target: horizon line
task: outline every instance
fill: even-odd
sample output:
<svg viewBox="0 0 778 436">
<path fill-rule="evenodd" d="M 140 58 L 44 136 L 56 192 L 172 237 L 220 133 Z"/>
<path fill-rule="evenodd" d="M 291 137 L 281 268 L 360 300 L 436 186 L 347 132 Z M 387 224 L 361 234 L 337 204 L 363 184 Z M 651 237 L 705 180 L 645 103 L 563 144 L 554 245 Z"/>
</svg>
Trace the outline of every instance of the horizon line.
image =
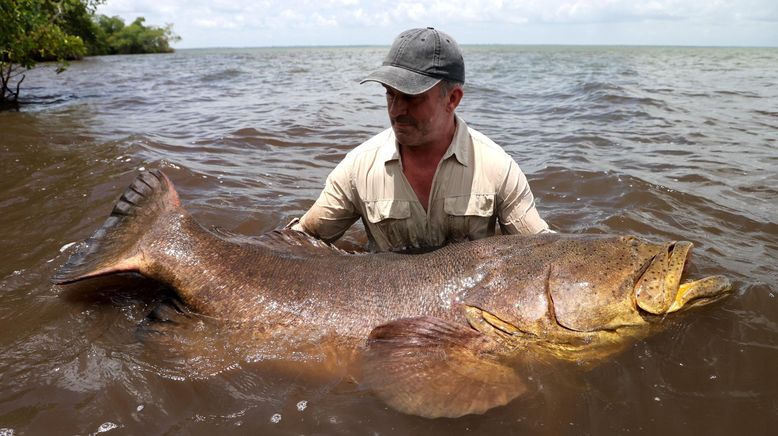
<svg viewBox="0 0 778 436">
<path fill-rule="evenodd" d="M 462 47 L 503 46 L 508 47 L 516 46 L 531 47 L 627 47 L 650 48 L 733 48 L 756 49 L 778 49 L 778 45 L 706 45 L 684 44 L 650 44 L 630 43 L 602 44 L 568 43 L 467 43 L 458 45 Z M 314 45 L 268 45 L 224 46 L 182 47 L 170 47 L 179 50 L 231 49 L 251 49 L 274 48 L 383 48 L 390 47 L 392 44 L 330 44 Z"/>
</svg>

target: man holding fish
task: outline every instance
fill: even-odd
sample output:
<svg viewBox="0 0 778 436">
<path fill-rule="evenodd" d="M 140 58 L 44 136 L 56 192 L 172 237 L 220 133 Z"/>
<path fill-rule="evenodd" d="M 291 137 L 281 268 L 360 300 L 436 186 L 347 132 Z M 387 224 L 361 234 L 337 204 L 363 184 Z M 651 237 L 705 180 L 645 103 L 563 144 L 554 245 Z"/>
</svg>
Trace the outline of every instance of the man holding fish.
<svg viewBox="0 0 778 436">
<path fill-rule="evenodd" d="M 383 251 L 442 246 L 449 242 L 478 239 L 494 235 L 497 222 L 504 234 L 532 234 L 550 231 L 548 225 L 538 214 L 527 179 L 515 161 L 500 147 L 484 135 L 468 126 L 454 111 L 462 100 L 465 71 L 462 53 L 455 40 L 444 32 L 429 28 L 408 30 L 397 36 L 382 66 L 361 82 L 379 82 L 386 88 L 387 108 L 392 126 L 352 150 L 328 176 L 324 189 L 315 203 L 298 221 L 292 223 L 292 228 L 329 242 L 336 240 L 359 218 L 363 220 L 371 251 Z"/>
</svg>

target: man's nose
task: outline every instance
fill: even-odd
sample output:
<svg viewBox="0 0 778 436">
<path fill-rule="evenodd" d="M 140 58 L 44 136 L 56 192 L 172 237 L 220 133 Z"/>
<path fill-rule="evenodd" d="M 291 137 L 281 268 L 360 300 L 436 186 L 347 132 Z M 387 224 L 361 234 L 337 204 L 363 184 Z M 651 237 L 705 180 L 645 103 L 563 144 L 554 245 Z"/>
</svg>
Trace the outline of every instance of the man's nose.
<svg viewBox="0 0 778 436">
<path fill-rule="evenodd" d="M 389 115 L 393 117 L 405 114 L 407 110 L 407 104 L 406 100 L 402 96 L 394 95 L 395 96 L 390 96 L 387 100 Z"/>
</svg>

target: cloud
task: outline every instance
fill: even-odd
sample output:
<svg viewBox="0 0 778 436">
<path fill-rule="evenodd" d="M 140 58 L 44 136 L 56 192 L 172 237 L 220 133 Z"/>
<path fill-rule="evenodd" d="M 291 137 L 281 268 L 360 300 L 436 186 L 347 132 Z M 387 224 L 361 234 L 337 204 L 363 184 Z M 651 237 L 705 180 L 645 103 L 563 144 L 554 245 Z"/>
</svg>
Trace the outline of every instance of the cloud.
<svg viewBox="0 0 778 436">
<path fill-rule="evenodd" d="M 578 43 L 574 30 L 586 28 L 591 32 L 606 32 L 605 27 L 637 25 L 641 30 L 662 32 L 670 26 L 682 35 L 685 27 L 705 30 L 710 33 L 723 32 L 722 38 L 727 38 L 727 32 L 760 35 L 760 45 L 769 40 L 778 45 L 778 30 L 768 24 L 778 22 L 778 3 L 774 0 L 651 0 L 645 1 L 625 0 L 349 0 L 111 0 L 97 10 L 110 15 L 118 14 L 127 20 L 143 15 L 149 24 L 173 23 L 175 31 L 183 37 L 184 44 L 220 44 L 217 39 L 223 38 L 227 46 L 238 40 L 250 45 L 287 41 L 291 44 L 340 44 L 387 43 L 400 31 L 411 27 L 433 25 L 456 35 L 480 35 L 477 42 L 487 42 L 491 31 L 495 42 L 509 42 L 513 33 L 516 42 L 528 41 L 527 29 L 535 29 L 534 35 L 552 35 L 555 31 L 569 36 L 569 43 Z M 606 41 L 619 38 L 617 34 L 602 34 Z M 691 42 L 694 35 L 687 31 Z"/>
<path fill-rule="evenodd" d="M 242 29 L 245 25 L 245 21 L 244 16 L 238 15 L 228 18 L 218 16 L 211 18 L 197 18 L 193 19 L 192 24 L 196 27 L 204 29 L 226 29 L 230 30 L 235 29 Z"/>
</svg>

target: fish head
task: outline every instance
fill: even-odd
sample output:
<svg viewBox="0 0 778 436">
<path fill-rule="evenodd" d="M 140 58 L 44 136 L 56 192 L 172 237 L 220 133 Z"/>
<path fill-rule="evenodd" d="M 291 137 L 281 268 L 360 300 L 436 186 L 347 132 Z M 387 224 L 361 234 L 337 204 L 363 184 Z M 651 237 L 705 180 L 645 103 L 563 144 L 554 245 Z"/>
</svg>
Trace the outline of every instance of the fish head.
<svg viewBox="0 0 778 436">
<path fill-rule="evenodd" d="M 535 301 L 544 301 L 553 323 L 567 330 L 578 332 L 608 331 L 630 326 L 640 326 L 656 320 L 652 315 L 662 315 L 676 311 L 686 306 L 690 307 L 715 301 L 726 294 L 730 287 L 729 280 L 721 276 L 714 276 L 682 284 L 685 266 L 693 245 L 685 241 L 655 243 L 631 236 L 581 236 L 561 239 L 548 246 L 545 264 L 548 272 L 544 283 L 545 295 Z M 532 318 L 541 315 L 539 310 Z M 525 324 L 526 319 L 516 321 Z M 527 309 L 521 304 L 518 309 Z"/>
<path fill-rule="evenodd" d="M 512 340 L 517 344 L 536 343 L 549 353 L 566 360 L 594 362 L 619 351 L 632 340 L 647 334 L 650 326 L 663 320 L 665 314 L 713 302 L 728 294 L 730 283 L 724 276 L 713 276 L 683 283 L 686 265 L 693 245 L 685 241 L 654 243 L 630 236 L 586 235 L 559 235 L 520 253 L 522 262 L 515 262 L 510 272 L 517 280 L 518 285 L 505 292 L 492 294 L 492 300 L 474 299 L 465 309 L 469 324 L 478 331 Z M 509 280 L 504 276 L 497 276 L 501 284 Z"/>
</svg>

